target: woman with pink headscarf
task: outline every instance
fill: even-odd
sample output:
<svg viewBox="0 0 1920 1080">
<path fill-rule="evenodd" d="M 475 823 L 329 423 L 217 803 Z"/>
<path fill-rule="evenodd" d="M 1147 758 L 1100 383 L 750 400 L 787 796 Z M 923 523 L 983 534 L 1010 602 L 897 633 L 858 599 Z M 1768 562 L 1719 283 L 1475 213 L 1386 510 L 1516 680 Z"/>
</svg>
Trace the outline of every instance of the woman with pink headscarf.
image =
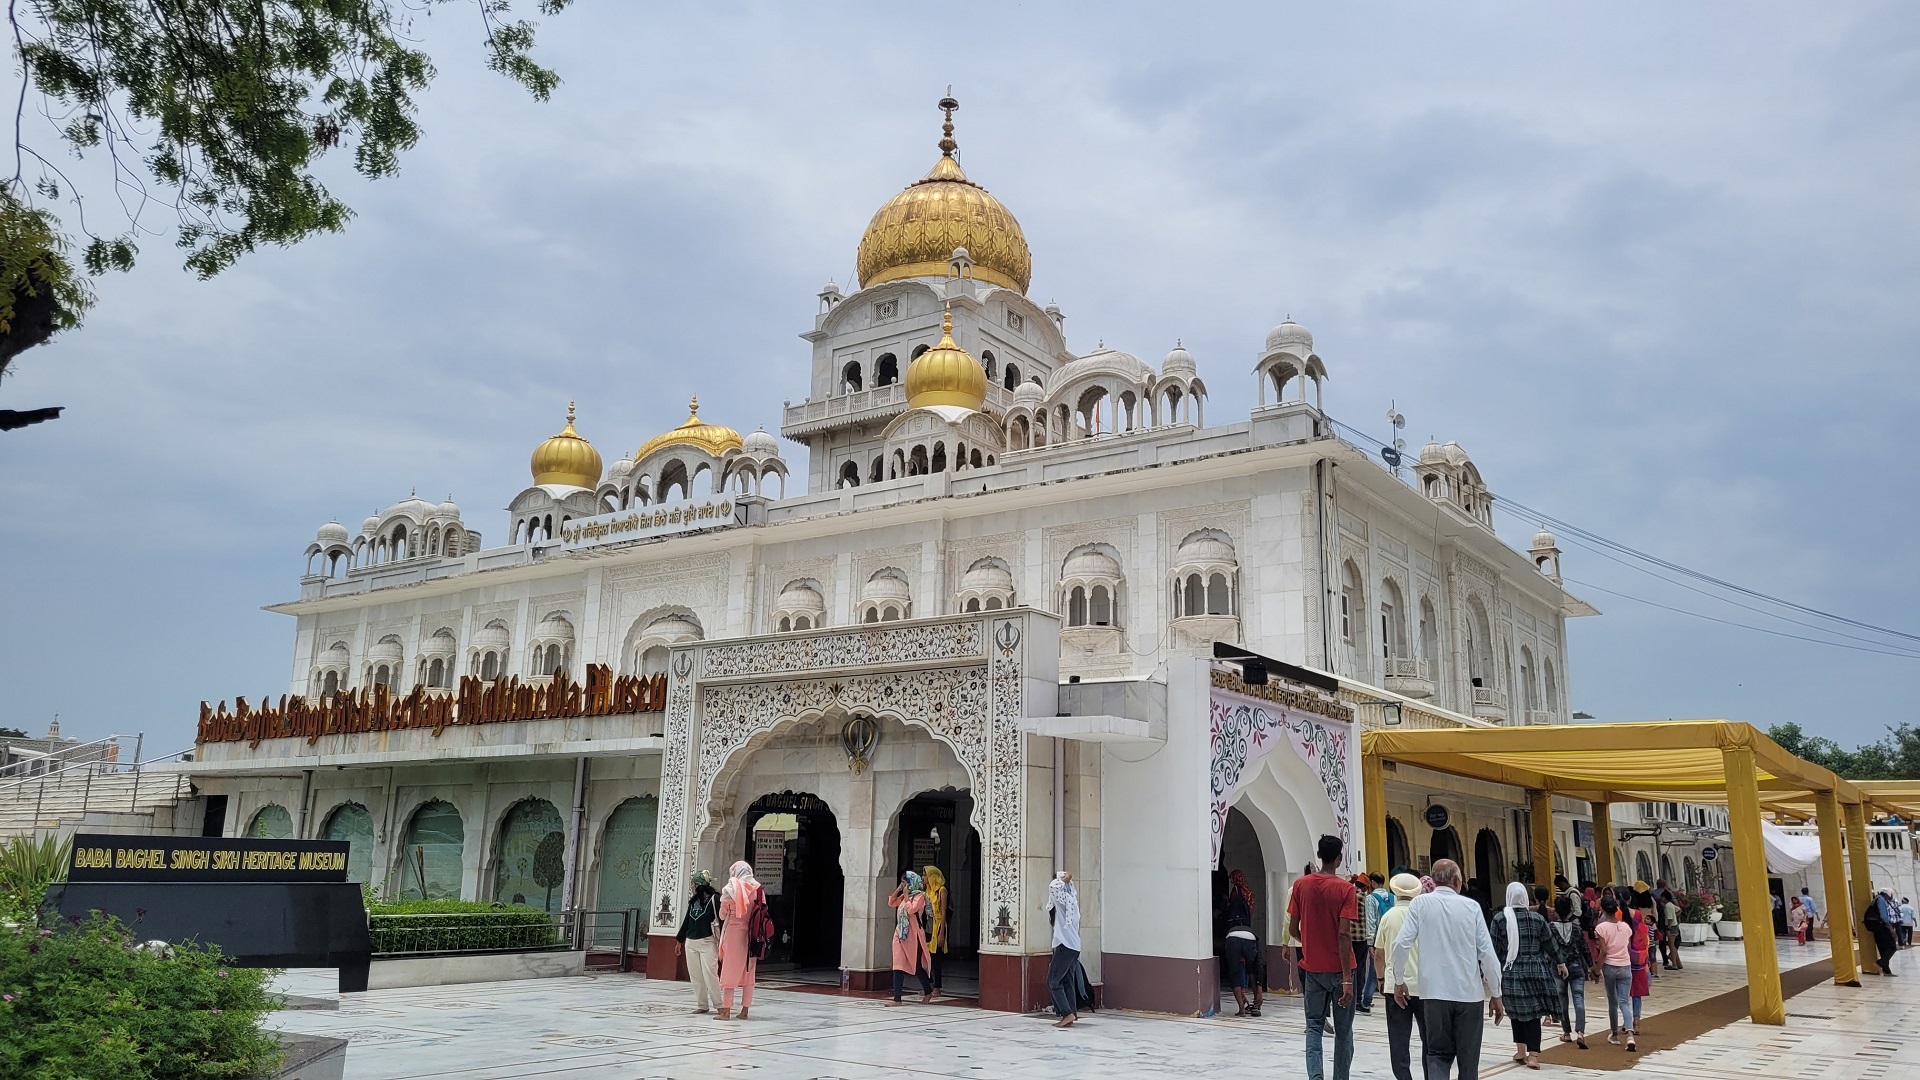
<svg viewBox="0 0 1920 1080">
<path fill-rule="evenodd" d="M 751 866 L 746 861 L 737 861 L 730 869 L 730 879 L 721 892 L 720 917 L 722 925 L 720 936 L 720 1005 L 716 1020 L 732 1020 L 731 1009 L 735 988 L 743 991 L 739 1019 L 747 1020 L 753 993 L 757 960 L 752 954 L 751 927 L 754 913 L 764 902 L 764 890 L 754 877 Z"/>
</svg>

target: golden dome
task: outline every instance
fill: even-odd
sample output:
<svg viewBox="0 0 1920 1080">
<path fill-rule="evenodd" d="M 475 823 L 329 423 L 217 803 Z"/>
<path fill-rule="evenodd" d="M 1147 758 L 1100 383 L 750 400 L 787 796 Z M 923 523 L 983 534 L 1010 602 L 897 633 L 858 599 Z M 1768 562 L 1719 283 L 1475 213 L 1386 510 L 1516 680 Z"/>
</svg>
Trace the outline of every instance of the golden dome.
<svg viewBox="0 0 1920 1080">
<path fill-rule="evenodd" d="M 646 442 L 634 453 L 633 460 L 637 463 L 654 451 L 673 445 L 692 445 L 717 458 L 723 456 L 727 451 L 740 448 L 743 443 L 742 435 L 728 427 L 704 423 L 697 417 L 698 401 L 696 396 L 690 402 L 690 415 L 683 424 Z"/>
<path fill-rule="evenodd" d="M 602 462 L 599 452 L 574 430 L 575 406 L 570 400 L 566 425 L 561 432 L 541 443 L 533 453 L 530 462 L 534 485 L 557 485 L 592 489 L 601 478 Z"/>
<path fill-rule="evenodd" d="M 943 154 L 926 176 L 892 198 L 876 212 L 860 242 L 856 258 L 856 271 L 861 287 L 913 277 L 946 277 L 954 248 L 967 248 L 977 280 L 1025 293 L 1031 277 L 1031 255 L 1019 223 L 1005 206 L 980 186 L 969 180 L 954 157 L 951 114 L 958 104 L 948 97 L 940 103 L 947 116 L 939 146 Z"/>
<path fill-rule="evenodd" d="M 981 364 L 953 342 L 950 310 L 943 318 L 943 336 L 938 344 L 912 360 L 905 375 L 904 386 L 909 408 L 945 405 L 962 407 L 975 411 L 983 411 L 988 390 L 988 381 Z"/>
</svg>

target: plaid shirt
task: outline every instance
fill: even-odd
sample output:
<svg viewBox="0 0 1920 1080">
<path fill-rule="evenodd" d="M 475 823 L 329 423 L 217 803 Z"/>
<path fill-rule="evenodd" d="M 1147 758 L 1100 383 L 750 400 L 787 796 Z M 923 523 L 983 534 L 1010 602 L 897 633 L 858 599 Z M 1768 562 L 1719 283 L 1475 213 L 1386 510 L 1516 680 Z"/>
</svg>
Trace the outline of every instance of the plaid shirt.
<svg viewBox="0 0 1920 1080">
<path fill-rule="evenodd" d="M 1370 945 L 1372 939 L 1370 931 L 1377 923 L 1377 916 L 1370 895 L 1358 894 L 1357 904 L 1360 910 L 1361 918 L 1356 919 L 1351 923 L 1350 937 L 1353 942 L 1364 945 Z"/>
</svg>

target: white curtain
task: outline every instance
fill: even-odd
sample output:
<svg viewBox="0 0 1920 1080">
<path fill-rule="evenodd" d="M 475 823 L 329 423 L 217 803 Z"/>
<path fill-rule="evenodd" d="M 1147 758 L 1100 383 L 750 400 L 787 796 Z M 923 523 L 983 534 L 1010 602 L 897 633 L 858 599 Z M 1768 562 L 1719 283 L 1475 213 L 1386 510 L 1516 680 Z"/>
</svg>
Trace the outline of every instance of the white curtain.
<svg viewBox="0 0 1920 1080">
<path fill-rule="evenodd" d="M 1773 874 L 1789 874 L 1797 872 L 1818 861 L 1820 853 L 1820 844 L 1817 835 L 1789 833 L 1772 823 L 1762 820 L 1761 825 L 1762 837 L 1766 853 L 1768 868 Z"/>
</svg>

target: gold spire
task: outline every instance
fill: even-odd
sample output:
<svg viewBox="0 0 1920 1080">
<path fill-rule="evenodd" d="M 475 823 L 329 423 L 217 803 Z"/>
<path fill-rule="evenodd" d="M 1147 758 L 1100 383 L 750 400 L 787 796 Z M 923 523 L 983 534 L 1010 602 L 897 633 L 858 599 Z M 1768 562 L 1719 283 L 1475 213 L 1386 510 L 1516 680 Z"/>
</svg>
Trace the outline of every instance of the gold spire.
<svg viewBox="0 0 1920 1080">
<path fill-rule="evenodd" d="M 541 443 L 533 453 L 530 464 L 534 484 L 586 488 L 591 489 L 597 485 L 601 476 L 602 462 L 598 451 L 575 430 L 576 402 L 569 400 L 566 423 L 562 431 Z"/>
<path fill-rule="evenodd" d="M 689 417 L 681 425 L 646 442 L 635 452 L 633 459 L 637 464 L 652 452 L 671 445 L 692 445 L 716 458 L 722 457 L 730 450 L 741 448 L 743 441 L 741 435 L 733 428 L 702 422 L 698 416 L 698 399 L 695 395 L 689 402 Z"/>
<path fill-rule="evenodd" d="M 963 407 L 975 411 L 983 411 L 989 383 L 982 366 L 953 340 L 951 311 L 948 307 L 943 317 L 943 335 L 939 343 L 912 360 L 905 375 L 904 384 L 908 408 L 942 405 Z"/>
<path fill-rule="evenodd" d="M 965 246 L 974 263 L 974 276 L 980 281 L 1024 293 L 1031 277 L 1031 255 L 1018 222 L 1002 203 L 968 178 L 953 155 L 958 146 L 953 137 L 952 113 L 959 107 L 950 93 L 938 103 L 944 115 L 939 159 L 925 176 L 892 198 L 876 212 L 860 242 L 855 262 L 860 287 L 916 277 L 945 277 L 953 249 Z"/>
</svg>

